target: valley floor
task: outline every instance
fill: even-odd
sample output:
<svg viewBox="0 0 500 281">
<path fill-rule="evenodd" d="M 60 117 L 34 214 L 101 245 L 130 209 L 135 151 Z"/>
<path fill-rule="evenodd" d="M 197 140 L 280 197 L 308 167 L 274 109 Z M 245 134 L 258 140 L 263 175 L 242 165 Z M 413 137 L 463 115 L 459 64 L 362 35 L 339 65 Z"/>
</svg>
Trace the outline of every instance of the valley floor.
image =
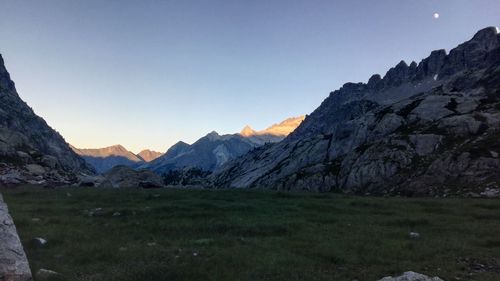
<svg viewBox="0 0 500 281">
<path fill-rule="evenodd" d="M 260 192 L 243 190 L 225 190 L 219 191 L 166 189 L 156 190 L 123 190 L 68 188 L 50 190 L 30 187 L 1 190 L 13 216 L 34 274 L 41 268 L 53 270 L 62 274 L 64 280 L 328 280 L 351 280 L 370 281 L 411 270 L 449 280 L 500 280 L 500 200 L 474 199 L 427 199 L 354 197 L 330 194 Z M 36 237 L 42 237 L 49 242 L 44 246 L 36 246 L 32 240 Z M 419 232 L 420 238 L 410 239 L 410 231 Z"/>
</svg>

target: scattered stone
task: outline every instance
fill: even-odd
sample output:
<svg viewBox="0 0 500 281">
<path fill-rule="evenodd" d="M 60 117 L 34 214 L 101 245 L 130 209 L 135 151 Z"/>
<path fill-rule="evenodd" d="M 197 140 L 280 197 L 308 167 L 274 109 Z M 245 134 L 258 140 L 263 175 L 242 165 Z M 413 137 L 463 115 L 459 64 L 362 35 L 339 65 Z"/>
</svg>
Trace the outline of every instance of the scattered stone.
<svg viewBox="0 0 500 281">
<path fill-rule="evenodd" d="M 193 256 L 196 257 L 200 254 L 197 252 L 193 252 Z"/>
<path fill-rule="evenodd" d="M 35 222 L 39 222 L 42 221 L 38 218 L 32 218 L 32 221 Z"/>
<path fill-rule="evenodd" d="M 96 216 L 100 216 L 104 215 L 104 210 L 101 208 L 96 208 L 94 209 L 88 210 L 84 210 L 84 214 L 86 214 L 91 217 Z"/>
<path fill-rule="evenodd" d="M 215 240 L 207 238 L 206 238 L 204 239 L 199 239 L 194 241 L 195 244 L 200 245 L 206 245 L 210 244 Z"/>
<path fill-rule="evenodd" d="M 46 245 L 49 242 L 45 239 L 40 237 L 37 237 L 33 239 L 34 244 L 38 247 L 42 247 Z"/>
<path fill-rule="evenodd" d="M 403 275 L 396 277 L 388 276 L 390 277 L 385 277 L 377 281 L 443 281 L 441 278 L 437 277 L 429 277 L 425 275 L 418 273 L 410 271 L 403 273 Z"/>
<path fill-rule="evenodd" d="M 146 244 L 148 245 L 146 246 L 153 247 L 157 245 L 157 243 L 155 242 L 151 242 Z"/>
<path fill-rule="evenodd" d="M 409 235 L 410 238 L 414 239 L 418 239 L 420 238 L 420 234 L 416 232 L 410 232 Z"/>
<path fill-rule="evenodd" d="M 482 192 L 480 194 L 481 196 L 491 198 L 495 197 L 499 197 L 500 195 L 500 189 L 488 188 L 487 188 Z"/>
<path fill-rule="evenodd" d="M 114 217 L 121 216 L 121 213 L 119 212 L 114 212 L 112 216 Z"/>
<path fill-rule="evenodd" d="M 36 274 L 36 279 L 37 281 L 41 281 L 50 280 L 55 277 L 60 276 L 60 274 L 54 271 L 46 269 L 39 269 Z"/>
<path fill-rule="evenodd" d="M 127 251 L 127 248 L 125 247 L 121 247 L 120 246 L 119 251 Z"/>
</svg>

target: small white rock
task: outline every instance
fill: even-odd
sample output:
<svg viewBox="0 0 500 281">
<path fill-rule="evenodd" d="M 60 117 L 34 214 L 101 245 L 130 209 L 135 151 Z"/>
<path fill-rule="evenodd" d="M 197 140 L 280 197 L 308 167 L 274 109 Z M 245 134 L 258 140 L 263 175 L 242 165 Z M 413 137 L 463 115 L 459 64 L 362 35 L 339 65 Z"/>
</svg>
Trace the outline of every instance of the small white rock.
<svg viewBox="0 0 500 281">
<path fill-rule="evenodd" d="M 33 239 L 33 240 L 37 246 L 43 246 L 47 244 L 49 242 L 45 239 L 40 237 L 37 237 Z"/>
<path fill-rule="evenodd" d="M 60 274 L 54 271 L 46 269 L 39 269 L 36 274 L 36 280 L 40 281 L 49 280 L 53 278 L 55 276 L 59 276 Z"/>
<path fill-rule="evenodd" d="M 416 239 L 420 238 L 420 234 L 416 232 L 410 232 L 409 234 L 410 238 L 415 239 Z"/>
</svg>

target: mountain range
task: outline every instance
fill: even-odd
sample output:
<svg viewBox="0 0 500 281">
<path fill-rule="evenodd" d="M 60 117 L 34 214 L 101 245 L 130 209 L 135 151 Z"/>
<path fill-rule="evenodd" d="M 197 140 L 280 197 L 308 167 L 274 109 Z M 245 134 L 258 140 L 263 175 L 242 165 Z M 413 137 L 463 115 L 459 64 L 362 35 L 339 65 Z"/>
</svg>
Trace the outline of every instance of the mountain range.
<svg viewBox="0 0 500 281">
<path fill-rule="evenodd" d="M 194 177 L 196 183 L 215 188 L 265 188 L 285 190 L 333 191 L 362 194 L 419 196 L 478 195 L 500 195 L 500 79 L 500 33 L 498 28 L 490 27 L 479 31 L 469 40 L 449 51 L 437 50 L 418 63 L 401 61 L 383 76 L 375 74 L 365 83 L 347 83 L 329 95 L 315 111 L 304 117 L 291 118 L 261 131 L 256 131 L 247 125 L 239 134 L 220 135 L 213 131 L 192 144 L 178 142 L 162 155 L 156 152 L 144 151 L 137 155 L 119 145 L 101 149 L 74 149 L 20 98 L 0 55 L 0 184 L 41 184 L 49 186 L 80 183 L 91 185 L 97 182 L 120 186 L 134 182 L 147 187 L 160 186 L 158 175 L 170 176 L 173 182 L 191 182 L 185 177 Z M 96 170 L 101 173 L 117 166 L 102 176 L 91 178 Z M 173 171 L 190 171 L 179 175 L 169 174 Z"/>
<path fill-rule="evenodd" d="M 187 144 L 181 141 L 172 146 L 165 154 L 149 150 L 143 150 L 139 154 L 135 154 L 121 145 L 116 145 L 104 148 L 90 149 L 82 149 L 71 146 L 71 148 L 99 173 L 104 173 L 116 166 L 122 165 L 133 168 L 149 169 L 160 174 L 171 170 L 175 170 L 187 168 L 195 168 L 210 171 L 220 166 L 227 161 L 235 158 L 247 152 L 251 149 L 267 143 L 276 142 L 280 141 L 297 127 L 303 120 L 305 116 L 300 116 L 287 119 L 280 123 L 271 126 L 261 131 L 255 131 L 247 126 L 238 134 L 230 134 L 221 136 L 217 133 L 213 132 L 201 138 L 192 145 Z"/>
<path fill-rule="evenodd" d="M 212 171 L 221 166 L 228 161 L 240 156 L 255 148 L 270 143 L 280 142 L 284 137 L 290 133 L 304 120 L 304 116 L 300 116 L 287 119 L 279 124 L 275 124 L 264 130 L 257 132 L 247 126 L 238 134 L 234 134 L 220 135 L 214 131 L 199 139 L 191 145 L 183 142 L 178 142 L 168 150 L 165 154 L 149 163 L 143 164 L 140 168 L 148 169 L 160 174 L 173 170 L 194 168 L 206 171 Z"/>
<path fill-rule="evenodd" d="M 365 194 L 442 195 L 453 194 L 476 194 L 498 188 L 500 184 L 500 62 L 500 36 L 498 28 L 490 27 L 480 31 L 470 40 L 447 52 L 443 50 L 434 51 L 419 63 L 402 61 L 387 72 L 383 78 L 379 75 L 374 75 L 365 83 L 348 83 L 330 94 L 315 111 L 308 115 L 296 130 L 281 142 L 257 148 L 217 169 L 211 177 L 214 187 L 247 188 L 255 187 L 288 190 L 338 191 Z"/>
</svg>

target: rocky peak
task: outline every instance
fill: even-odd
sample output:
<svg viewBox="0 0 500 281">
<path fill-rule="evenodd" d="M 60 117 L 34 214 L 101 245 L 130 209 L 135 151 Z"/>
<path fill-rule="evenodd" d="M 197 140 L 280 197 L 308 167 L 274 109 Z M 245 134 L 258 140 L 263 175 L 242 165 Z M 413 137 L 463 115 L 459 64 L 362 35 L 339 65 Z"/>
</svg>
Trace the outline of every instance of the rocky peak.
<svg viewBox="0 0 500 281">
<path fill-rule="evenodd" d="M 241 135 L 245 137 L 251 136 L 256 134 L 257 132 L 254 130 L 248 125 L 247 125 L 241 130 L 240 135 Z"/>
<path fill-rule="evenodd" d="M 388 71 L 383 79 L 386 85 L 389 86 L 397 86 L 403 83 L 408 77 L 409 67 L 406 62 L 403 59 L 402 61 Z"/>
<path fill-rule="evenodd" d="M 479 67 L 486 62 L 492 59 L 488 59 L 488 55 L 495 55 L 494 49 L 499 49 L 500 45 L 500 35 L 497 27 L 488 27 L 477 32 L 472 39 L 451 50 L 446 59 L 446 63 L 441 71 L 441 75 L 452 75 L 467 68 L 474 67 Z M 498 56 L 499 51 L 495 52 Z"/>
<path fill-rule="evenodd" d="M 115 144 L 117 145 L 108 146 L 110 147 L 104 148 L 107 150 L 119 152 L 128 152 L 128 150 L 126 148 L 119 144 Z"/>
<path fill-rule="evenodd" d="M 186 143 L 182 141 L 179 141 L 173 145 L 169 150 L 172 149 L 182 148 L 185 147 L 189 147 L 189 144 Z"/>
<path fill-rule="evenodd" d="M 433 76 L 439 73 L 445 62 L 446 56 L 446 51 L 443 49 L 437 50 L 431 52 L 430 56 L 420 62 L 417 68 L 416 79 L 421 80 L 429 76 Z"/>
<path fill-rule="evenodd" d="M 13 81 L 11 80 L 10 75 L 5 66 L 3 58 L 1 54 L 0 55 L 0 90 L 4 90 L 8 93 L 11 92 L 15 92 L 15 85 Z"/>
<path fill-rule="evenodd" d="M 215 131 L 214 131 L 210 132 L 210 133 L 206 135 L 206 138 L 210 140 L 211 141 L 217 140 L 220 139 L 221 136 Z"/>
<path fill-rule="evenodd" d="M 285 137 L 295 130 L 302 122 L 306 118 L 302 114 L 301 116 L 288 118 L 281 122 L 276 124 L 274 124 L 267 128 L 263 130 L 257 131 L 253 130 L 250 126 L 246 125 L 239 134 L 244 137 L 261 136 L 266 136 Z"/>
<path fill-rule="evenodd" d="M 497 47 L 500 42 L 499 41 L 499 36 L 498 36 L 500 32 L 498 27 L 495 27 L 491 26 L 493 27 L 488 27 L 481 30 L 477 32 L 474 36 L 471 41 L 473 42 L 477 42 L 480 46 L 489 51 Z"/>
<path fill-rule="evenodd" d="M 150 162 L 159 157 L 163 154 L 162 153 L 155 151 L 153 151 L 149 149 L 145 149 L 138 153 L 137 156 L 141 159 L 146 162 Z"/>
</svg>

